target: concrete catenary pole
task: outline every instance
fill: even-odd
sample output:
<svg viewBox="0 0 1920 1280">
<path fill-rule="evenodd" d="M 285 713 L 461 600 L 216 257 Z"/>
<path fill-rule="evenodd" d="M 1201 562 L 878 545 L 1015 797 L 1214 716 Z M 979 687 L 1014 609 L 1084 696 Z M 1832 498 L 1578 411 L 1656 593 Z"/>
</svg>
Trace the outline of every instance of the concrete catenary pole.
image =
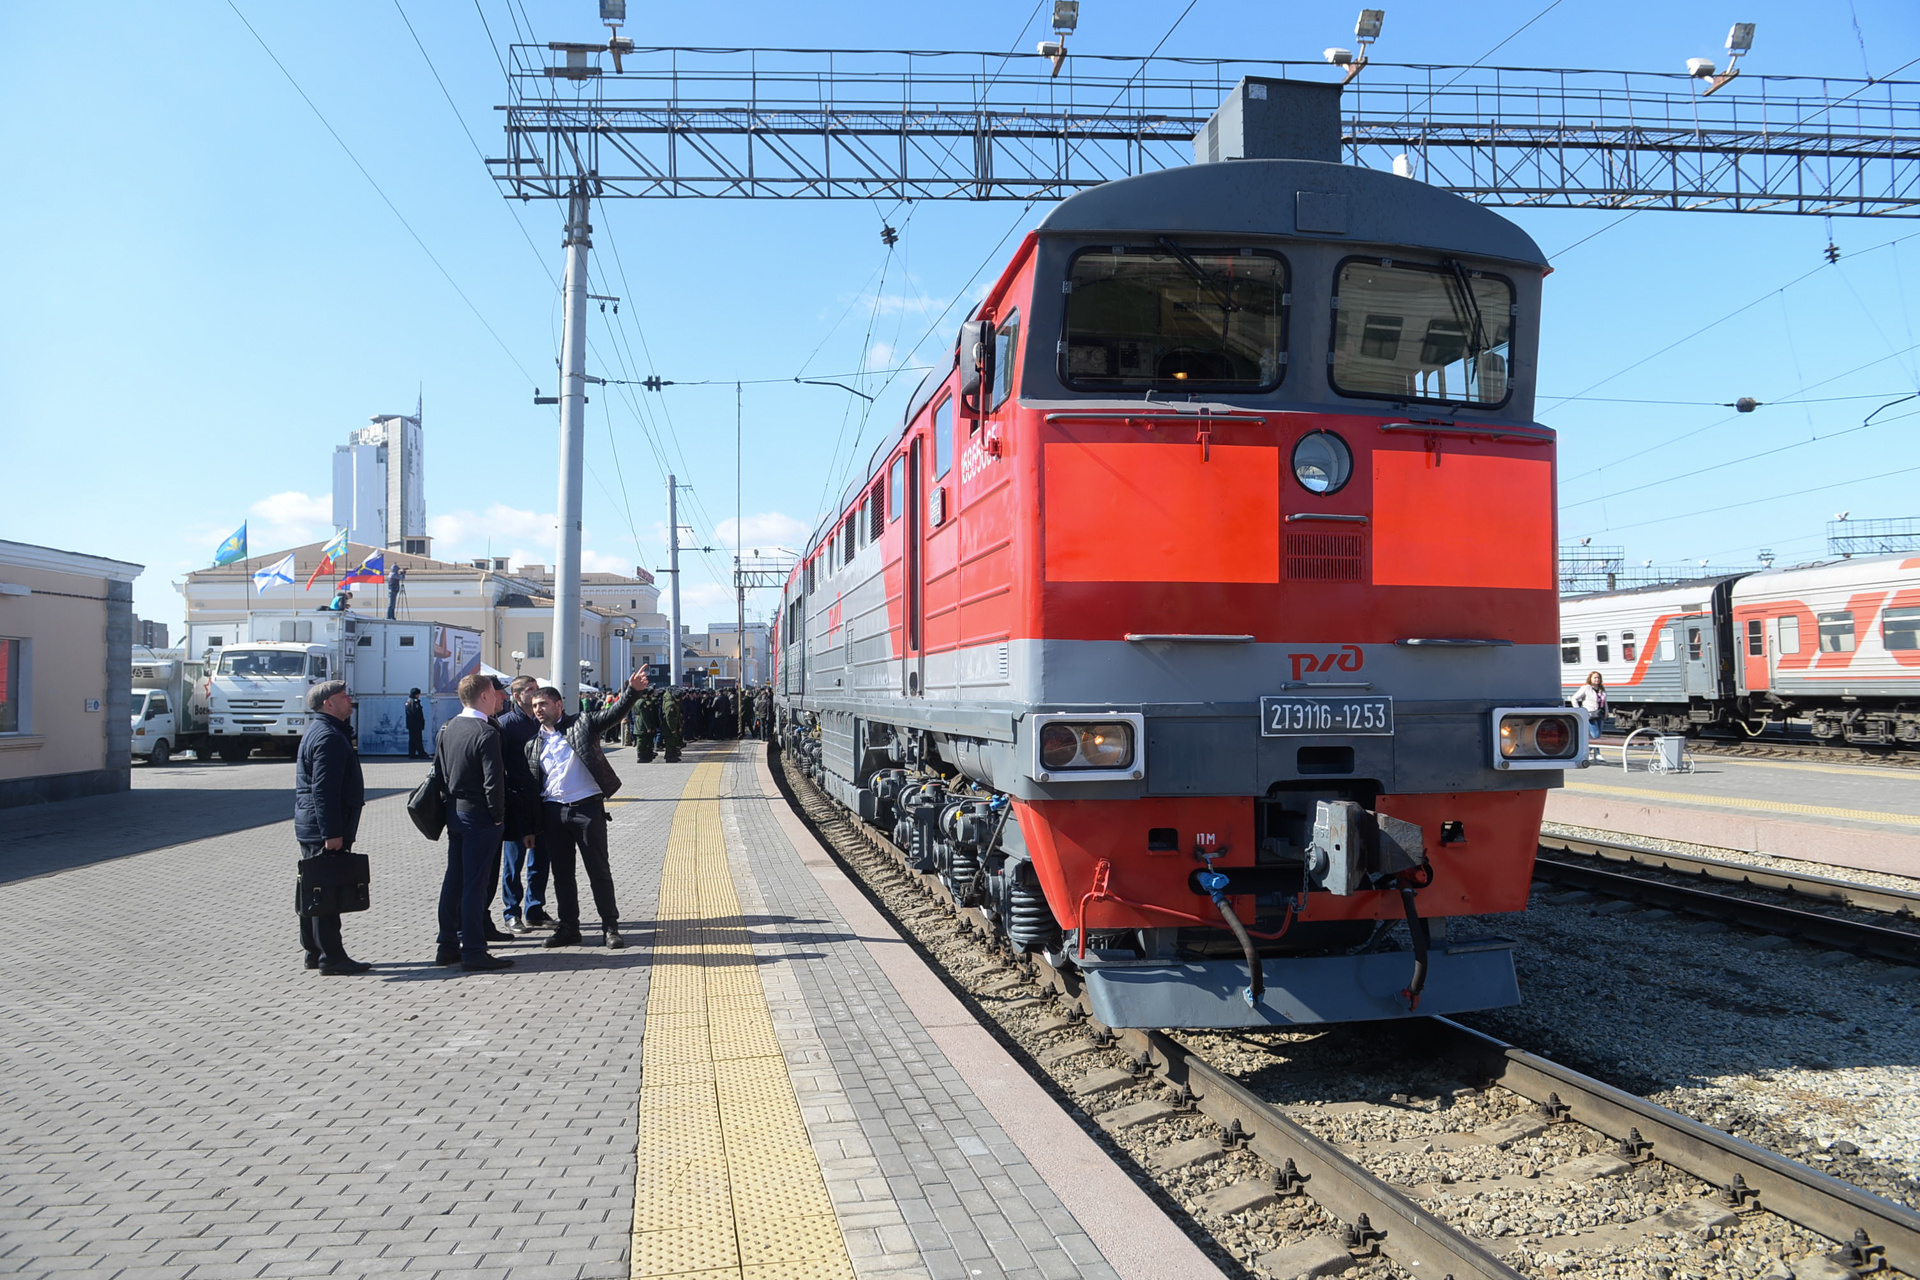
<svg viewBox="0 0 1920 1280">
<path fill-rule="evenodd" d="M 670 556 L 669 575 L 671 579 L 670 598 L 670 629 L 669 646 L 670 684 L 677 688 L 682 682 L 681 604 L 677 506 L 677 478 L 669 474 L 667 481 L 669 509 Z"/>
<path fill-rule="evenodd" d="M 559 535 L 554 580 L 554 615 L 552 643 L 549 650 L 553 685 L 561 692 L 563 707 L 577 707 L 580 681 L 579 648 L 581 605 L 580 573 L 584 455 L 584 425 L 588 250 L 591 246 L 590 201 L 587 179 L 578 179 L 571 195 L 565 243 L 567 258 L 564 292 L 558 507 Z"/>
</svg>

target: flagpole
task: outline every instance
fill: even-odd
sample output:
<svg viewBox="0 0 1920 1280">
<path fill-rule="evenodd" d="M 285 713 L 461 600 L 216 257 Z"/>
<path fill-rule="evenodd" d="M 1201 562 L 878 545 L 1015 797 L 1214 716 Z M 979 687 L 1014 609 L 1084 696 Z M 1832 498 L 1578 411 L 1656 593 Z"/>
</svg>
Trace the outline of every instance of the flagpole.
<svg viewBox="0 0 1920 1280">
<path fill-rule="evenodd" d="M 242 557 L 242 569 L 244 580 L 244 604 L 243 635 L 247 641 L 251 643 L 251 587 L 250 554 Z M 243 521 L 243 543 L 247 525 Z M 246 551 L 250 553 L 250 545 L 246 545 Z"/>
</svg>

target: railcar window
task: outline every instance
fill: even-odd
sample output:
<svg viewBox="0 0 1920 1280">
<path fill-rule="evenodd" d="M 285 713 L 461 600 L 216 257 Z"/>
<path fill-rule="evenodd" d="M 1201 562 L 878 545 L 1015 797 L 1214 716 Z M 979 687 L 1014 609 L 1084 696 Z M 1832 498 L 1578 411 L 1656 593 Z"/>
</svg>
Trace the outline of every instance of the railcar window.
<svg viewBox="0 0 1920 1280">
<path fill-rule="evenodd" d="M 1764 619 L 1749 619 L 1747 623 L 1747 643 L 1749 656 L 1764 656 L 1765 651 L 1764 640 Z"/>
<path fill-rule="evenodd" d="M 1778 652 L 1783 655 L 1796 654 L 1800 652 L 1799 627 L 1799 617 L 1786 616 L 1779 619 L 1778 644 Z"/>
<path fill-rule="evenodd" d="M 895 459 L 890 470 L 890 486 L 888 512 L 888 521 L 897 520 L 902 515 L 906 473 L 906 456 L 903 454 Z"/>
<path fill-rule="evenodd" d="M 1658 652 L 1659 661 L 1670 662 L 1675 658 L 1675 640 L 1672 631 L 1662 632 L 1659 639 Z"/>
<path fill-rule="evenodd" d="M 1595 638 L 1596 661 L 1603 664 L 1610 661 L 1610 649 L 1608 633 L 1598 633 Z"/>
<path fill-rule="evenodd" d="M 996 325 L 994 342 L 993 389 L 988 411 L 998 410 L 1012 392 L 1019 341 L 1020 317 L 1016 309 Z M 978 431 L 977 420 L 971 429 Z"/>
<path fill-rule="evenodd" d="M 1637 652 L 1636 633 L 1632 631 L 1622 631 L 1620 637 L 1621 656 L 1624 661 L 1633 662 L 1637 660 Z"/>
<path fill-rule="evenodd" d="M 1849 611 L 1818 614 L 1819 651 L 1823 653 L 1849 653 L 1855 650 L 1856 645 L 1854 615 Z"/>
<path fill-rule="evenodd" d="M 948 397 L 935 411 L 934 426 L 934 478 L 944 477 L 951 468 L 953 452 L 952 398 Z"/>
<path fill-rule="evenodd" d="M 1703 656 L 1703 642 L 1701 629 L 1697 627 L 1688 627 L 1687 633 L 1688 660 L 1700 660 Z"/>
<path fill-rule="evenodd" d="M 1889 651 L 1920 649 L 1920 607 L 1887 608 L 1882 619 L 1882 635 L 1883 647 Z"/>
<path fill-rule="evenodd" d="M 1578 636 L 1562 636 L 1561 641 L 1561 653 L 1563 663 L 1577 665 L 1581 662 L 1581 644 Z"/>
<path fill-rule="evenodd" d="M 1268 390 L 1278 386 L 1284 375 L 1289 276 L 1285 259 L 1265 251 L 1189 248 L 1164 238 L 1158 245 L 1081 251 L 1068 269 L 1065 332 L 1060 347 L 1062 380 L 1076 390 L 1213 389 Z"/>
<path fill-rule="evenodd" d="M 1338 272 L 1331 377 L 1335 389 L 1345 395 L 1495 406 L 1508 398 L 1514 291 L 1509 281 L 1451 264 L 1435 266 L 1376 259 L 1349 259 Z"/>
</svg>

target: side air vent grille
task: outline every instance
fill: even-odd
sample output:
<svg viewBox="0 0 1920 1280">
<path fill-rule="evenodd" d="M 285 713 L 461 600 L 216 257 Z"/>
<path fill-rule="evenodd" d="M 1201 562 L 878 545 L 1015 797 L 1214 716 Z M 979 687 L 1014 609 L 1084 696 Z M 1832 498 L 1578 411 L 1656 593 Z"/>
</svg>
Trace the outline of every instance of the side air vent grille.
<svg viewBox="0 0 1920 1280">
<path fill-rule="evenodd" d="M 1357 583 L 1365 581 L 1365 537 L 1357 533 L 1288 533 L 1287 538 L 1286 576 L 1290 581 Z"/>
</svg>

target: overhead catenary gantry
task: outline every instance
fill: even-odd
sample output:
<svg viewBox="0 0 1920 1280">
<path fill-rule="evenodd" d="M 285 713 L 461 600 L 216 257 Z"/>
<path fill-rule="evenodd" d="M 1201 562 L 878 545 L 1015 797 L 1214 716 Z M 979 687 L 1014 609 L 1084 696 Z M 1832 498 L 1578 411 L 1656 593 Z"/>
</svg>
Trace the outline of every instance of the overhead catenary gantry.
<svg viewBox="0 0 1920 1280">
<path fill-rule="evenodd" d="M 984 53 L 735 49 L 623 48 L 620 73 L 598 63 L 605 46 L 556 44 L 512 49 L 504 156 L 489 162 L 506 195 L 564 199 L 579 175 L 591 175 L 597 197 L 1050 200 L 1121 177 L 1193 161 L 1193 139 L 1243 77 L 1328 81 L 1325 64 L 1281 61 L 1114 58 L 1075 54 L 1056 78 L 1046 57 Z M 1920 216 L 1920 82 L 1744 75 L 1718 94 L 1698 77 L 1638 72 L 1394 65 L 1374 62 L 1344 91 L 1341 148 L 1349 164 L 1404 172 L 1482 203 L 1501 206 Z"/>
</svg>

